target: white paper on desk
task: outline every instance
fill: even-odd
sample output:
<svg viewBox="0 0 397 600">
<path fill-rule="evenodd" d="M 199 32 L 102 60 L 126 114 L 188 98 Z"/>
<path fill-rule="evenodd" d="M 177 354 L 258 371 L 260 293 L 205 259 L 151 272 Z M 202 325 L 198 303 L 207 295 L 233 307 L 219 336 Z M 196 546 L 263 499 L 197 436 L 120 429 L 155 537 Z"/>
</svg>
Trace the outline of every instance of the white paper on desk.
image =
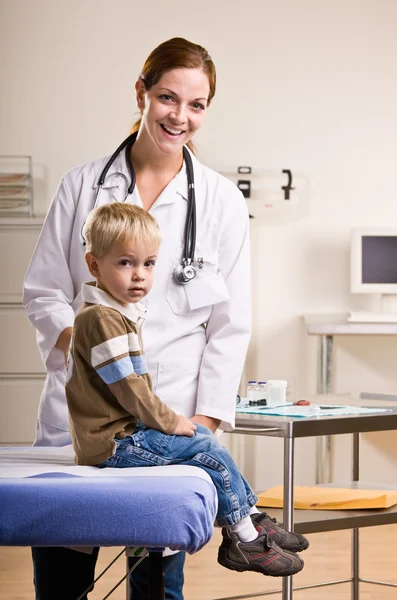
<svg viewBox="0 0 397 600">
<path fill-rule="evenodd" d="M 389 412 L 393 409 L 385 408 L 374 408 L 355 406 L 344 406 L 336 407 L 332 405 L 310 405 L 314 408 L 318 409 L 318 416 L 331 416 L 334 414 L 338 415 L 359 414 L 367 414 Z M 303 406 L 299 408 L 311 408 Z M 329 408 L 326 407 L 329 406 Z"/>
<path fill-rule="evenodd" d="M 280 404 L 282 405 L 269 407 L 265 406 L 254 406 L 247 404 L 242 403 L 236 406 L 236 413 L 255 414 L 275 414 L 269 411 L 275 411 L 282 407 L 292 406 L 292 403 L 284 403 Z"/>
<path fill-rule="evenodd" d="M 328 408 L 321 408 L 317 405 L 312 404 L 308 406 L 296 405 L 291 405 L 279 407 L 263 407 L 260 411 L 258 407 L 254 407 L 255 411 L 249 409 L 252 407 L 237 407 L 237 412 L 241 413 L 262 414 L 264 417 L 269 416 L 306 417 L 314 417 L 333 416 L 355 414 L 365 414 L 389 412 L 392 410 L 391 409 L 385 408 L 372 408 L 349 406 L 334 407 L 330 404 Z M 325 407 L 327 405 L 322 405 L 320 406 Z"/>
</svg>

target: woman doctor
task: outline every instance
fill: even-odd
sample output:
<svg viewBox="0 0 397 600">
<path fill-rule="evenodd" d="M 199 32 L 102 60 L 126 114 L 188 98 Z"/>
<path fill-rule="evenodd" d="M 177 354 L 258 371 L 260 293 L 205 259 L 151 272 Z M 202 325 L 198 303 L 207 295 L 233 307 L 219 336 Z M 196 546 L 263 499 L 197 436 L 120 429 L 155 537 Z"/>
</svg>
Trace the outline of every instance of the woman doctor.
<svg viewBox="0 0 397 600">
<path fill-rule="evenodd" d="M 141 117 L 132 130 L 137 132 L 135 142 L 117 154 L 109 167 L 108 157 L 72 169 L 62 179 L 47 216 L 24 283 L 24 303 L 30 320 L 37 329 L 38 343 L 47 372 L 39 409 L 35 445 L 65 445 L 71 443 L 68 428 L 68 416 L 64 390 L 65 378 L 65 359 L 71 336 L 75 314 L 81 304 L 80 289 L 82 283 L 90 279 L 84 258 L 84 222 L 93 206 L 117 201 L 141 205 L 156 218 L 162 230 L 163 238 L 157 262 L 155 282 L 147 301 L 148 315 L 143 332 L 147 362 L 155 393 L 174 410 L 212 429 L 231 430 L 234 424 L 235 400 L 250 334 L 250 270 L 247 208 L 242 194 L 232 182 L 199 163 L 191 151 L 197 219 L 193 266 L 197 276 L 186 284 L 178 283 L 174 271 L 180 267 L 184 252 L 185 223 L 190 199 L 183 147 L 192 149 L 191 140 L 201 126 L 215 92 L 215 67 L 205 48 L 180 38 L 173 38 L 158 46 L 148 57 L 136 85 L 136 98 Z M 86 554 L 63 548 L 33 548 L 37 600 L 73 600 L 92 582 L 97 552 Z M 166 557 L 166 599 L 182 600 L 184 553 Z M 145 560 L 133 574 L 130 597 L 136 600 L 147 600 Z M 103 183 L 100 178 L 108 164 Z M 133 169 L 137 183 L 132 185 Z"/>
</svg>

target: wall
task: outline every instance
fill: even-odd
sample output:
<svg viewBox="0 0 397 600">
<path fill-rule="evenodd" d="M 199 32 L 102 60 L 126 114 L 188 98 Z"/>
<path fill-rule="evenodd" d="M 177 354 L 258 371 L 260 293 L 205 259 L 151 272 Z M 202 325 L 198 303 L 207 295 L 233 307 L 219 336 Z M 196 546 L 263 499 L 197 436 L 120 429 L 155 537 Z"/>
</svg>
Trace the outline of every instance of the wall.
<svg viewBox="0 0 397 600">
<path fill-rule="evenodd" d="M 375 300 L 349 294 L 349 229 L 354 226 L 394 224 L 397 216 L 394 176 L 397 147 L 397 31 L 397 4 L 392 0 L 299 0 L 248 0 L 242 4 L 228 0 L 206 0 L 193 4 L 181 1 L 141 3 L 124 0 L 108 2 L 93 0 L 2 0 L 0 20 L 0 65 L 2 88 L 0 99 L 0 153 L 28 153 L 34 155 L 37 212 L 45 212 L 60 176 L 73 165 L 107 154 L 125 137 L 135 117 L 134 81 L 146 56 L 157 43 L 178 34 L 208 47 L 218 67 L 218 92 L 197 140 L 199 157 L 215 169 L 242 164 L 278 170 L 289 168 L 310 178 L 310 209 L 305 216 L 276 223 L 256 220 L 251 222 L 254 305 L 254 329 L 244 377 L 289 379 L 294 398 L 315 390 L 315 340 L 306 338 L 300 314 L 319 312 L 345 312 L 353 308 L 367 308 Z M 349 339 L 336 341 L 336 388 L 342 390 L 363 388 L 389 392 L 397 390 L 396 345 L 393 339 Z M 278 441 L 250 442 L 246 466 L 261 486 L 278 481 L 280 463 L 272 463 L 263 476 L 263 464 L 269 454 L 280 456 Z M 310 479 L 314 471 L 313 443 L 307 444 L 299 452 L 301 482 Z M 255 467 L 251 458 L 252 445 L 263 458 Z"/>
</svg>

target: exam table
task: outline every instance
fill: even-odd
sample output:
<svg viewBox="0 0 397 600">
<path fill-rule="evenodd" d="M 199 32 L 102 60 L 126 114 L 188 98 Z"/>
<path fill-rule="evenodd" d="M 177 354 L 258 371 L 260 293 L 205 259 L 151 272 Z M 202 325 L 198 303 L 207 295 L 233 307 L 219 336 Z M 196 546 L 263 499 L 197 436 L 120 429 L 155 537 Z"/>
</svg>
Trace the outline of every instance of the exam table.
<svg viewBox="0 0 397 600">
<path fill-rule="evenodd" d="M 197 467 L 178 465 L 159 467 L 117 469 L 75 466 L 72 446 L 58 447 L 0 447 L 0 546 L 118 546 L 147 548 L 156 577 L 151 589 L 151 600 L 164 599 L 160 549 L 167 547 L 192 553 L 202 548 L 211 538 L 217 507 L 217 501 L 215 489 L 207 473 Z"/>
</svg>

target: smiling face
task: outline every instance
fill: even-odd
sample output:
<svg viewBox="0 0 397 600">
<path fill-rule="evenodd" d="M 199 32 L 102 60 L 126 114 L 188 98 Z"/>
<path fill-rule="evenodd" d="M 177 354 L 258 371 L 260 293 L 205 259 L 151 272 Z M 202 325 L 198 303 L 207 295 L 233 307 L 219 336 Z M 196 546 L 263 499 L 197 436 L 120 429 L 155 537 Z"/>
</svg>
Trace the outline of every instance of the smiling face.
<svg viewBox="0 0 397 600">
<path fill-rule="evenodd" d="M 142 113 L 142 118 L 139 137 L 151 142 L 162 153 L 171 154 L 181 150 L 192 138 L 201 126 L 206 113 L 210 88 L 208 78 L 205 72 L 198 68 L 179 68 L 164 73 L 160 80 L 147 91 L 144 82 L 140 79 L 136 82 L 137 100 L 138 106 Z"/>
<path fill-rule="evenodd" d="M 153 283 L 153 275 L 159 247 L 157 241 L 128 240 L 114 243 L 105 255 L 98 259 L 89 251 L 86 255 L 86 260 L 91 274 L 96 278 L 98 287 L 108 293 L 123 305 L 138 302 L 149 293 Z"/>
</svg>

